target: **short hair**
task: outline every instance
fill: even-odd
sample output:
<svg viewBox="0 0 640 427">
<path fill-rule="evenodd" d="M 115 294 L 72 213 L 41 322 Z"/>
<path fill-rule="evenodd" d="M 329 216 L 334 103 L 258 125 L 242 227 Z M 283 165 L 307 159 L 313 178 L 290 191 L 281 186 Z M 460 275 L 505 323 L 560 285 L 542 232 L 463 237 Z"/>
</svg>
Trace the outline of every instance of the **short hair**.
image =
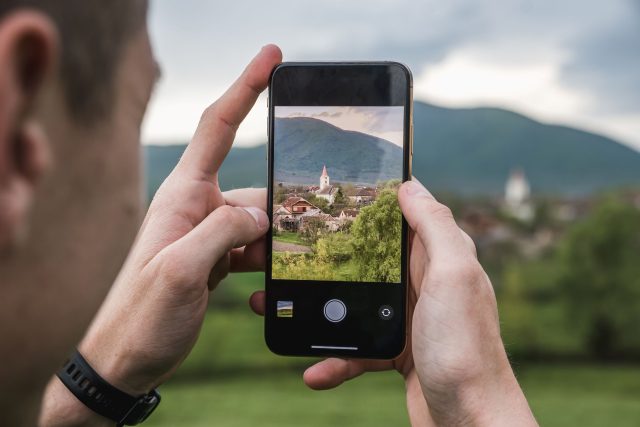
<svg viewBox="0 0 640 427">
<path fill-rule="evenodd" d="M 113 107 L 115 95 L 114 90 L 115 75 L 124 47 L 131 37 L 146 22 L 147 0 L 1 0 L 0 5 L 0 21 L 10 13 L 22 9 L 31 9 L 40 10 L 51 18 L 57 27 L 61 38 L 61 49 L 60 72 L 67 106 L 72 116 L 84 124 L 91 124 L 109 114 Z"/>
</svg>

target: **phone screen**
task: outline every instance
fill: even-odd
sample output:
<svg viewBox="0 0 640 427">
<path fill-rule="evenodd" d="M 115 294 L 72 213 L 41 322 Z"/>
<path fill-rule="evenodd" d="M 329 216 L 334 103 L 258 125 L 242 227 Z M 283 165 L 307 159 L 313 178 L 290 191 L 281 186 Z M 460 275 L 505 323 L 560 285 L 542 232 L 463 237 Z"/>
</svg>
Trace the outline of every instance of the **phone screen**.
<svg viewBox="0 0 640 427">
<path fill-rule="evenodd" d="M 276 70 L 272 79 L 270 111 L 270 174 L 269 178 L 271 230 L 268 237 L 267 300 L 266 332 L 268 344 L 276 353 L 306 355 L 334 354 L 364 357 L 390 357 L 403 348 L 406 286 L 406 227 L 398 204 L 397 191 L 401 183 L 407 179 L 407 150 L 410 97 L 409 79 L 405 78 L 405 85 L 397 83 L 397 68 L 388 64 L 329 65 L 285 65 L 286 72 Z M 280 73 L 289 75 L 280 84 Z M 397 96 L 389 96 L 396 89 Z"/>
<path fill-rule="evenodd" d="M 402 218 L 397 199 L 397 190 L 402 180 L 404 107 L 385 107 L 305 106 L 287 107 L 275 106 L 272 265 L 272 279 L 299 280 L 302 287 L 307 280 L 382 283 L 401 283 L 401 238 Z"/>
</svg>

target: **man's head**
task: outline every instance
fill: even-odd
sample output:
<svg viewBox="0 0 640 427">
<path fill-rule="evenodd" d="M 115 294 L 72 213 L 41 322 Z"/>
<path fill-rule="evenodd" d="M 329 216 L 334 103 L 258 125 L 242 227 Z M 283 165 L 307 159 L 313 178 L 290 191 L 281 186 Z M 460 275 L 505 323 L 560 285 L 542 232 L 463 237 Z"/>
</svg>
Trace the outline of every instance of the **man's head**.
<svg viewBox="0 0 640 427">
<path fill-rule="evenodd" d="M 114 279 L 135 234 L 140 210 L 139 149 L 138 145 L 140 126 L 157 71 L 152 55 L 146 29 L 146 0 L 3 0 L 0 4 L 0 346 L 5 368 L 0 368 L 0 385 L 15 383 L 15 389 L 37 387 L 64 357 L 65 353 L 78 341 Z M 6 401 L 0 389 L 0 401 Z"/>
</svg>

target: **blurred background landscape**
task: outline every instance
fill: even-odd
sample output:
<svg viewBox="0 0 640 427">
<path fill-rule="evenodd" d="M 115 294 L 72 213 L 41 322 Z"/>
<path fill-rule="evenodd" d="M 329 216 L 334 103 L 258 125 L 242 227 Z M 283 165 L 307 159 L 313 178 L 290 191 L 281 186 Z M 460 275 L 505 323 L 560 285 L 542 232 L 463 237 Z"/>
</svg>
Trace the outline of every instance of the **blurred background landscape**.
<svg viewBox="0 0 640 427">
<path fill-rule="evenodd" d="M 220 95 L 259 47 L 270 41 L 282 46 L 286 60 L 384 59 L 405 62 L 414 70 L 415 111 L 414 175 L 452 208 L 459 225 L 475 239 L 481 261 L 491 277 L 497 295 L 505 345 L 539 423 L 551 426 L 640 425 L 640 209 L 640 2 L 629 0 L 602 2 L 457 1 L 447 2 L 360 1 L 289 4 L 283 1 L 224 4 L 192 0 L 187 2 L 154 2 L 151 7 L 151 33 L 164 76 L 150 108 L 143 136 L 149 199 L 175 164 L 192 134 L 202 109 Z M 312 361 L 272 356 L 264 345 L 262 320 L 250 312 L 247 301 L 252 291 L 263 288 L 262 273 L 230 275 L 213 294 L 210 310 L 196 348 L 175 377 L 161 388 L 164 402 L 147 423 L 152 426 L 341 425 L 407 425 L 402 379 L 395 373 L 372 373 L 328 392 L 312 392 L 303 386 L 301 374 Z M 238 133 L 237 141 L 222 168 L 220 179 L 223 189 L 266 185 L 266 101 L 263 96 Z"/>
</svg>

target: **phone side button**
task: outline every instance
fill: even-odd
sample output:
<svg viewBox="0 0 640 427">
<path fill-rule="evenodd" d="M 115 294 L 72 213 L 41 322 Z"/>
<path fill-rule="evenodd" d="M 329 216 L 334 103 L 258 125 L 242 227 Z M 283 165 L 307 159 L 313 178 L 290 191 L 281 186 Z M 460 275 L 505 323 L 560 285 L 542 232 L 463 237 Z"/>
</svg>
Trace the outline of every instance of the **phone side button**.
<svg viewBox="0 0 640 427">
<path fill-rule="evenodd" d="M 411 155 L 413 155 L 414 137 L 414 126 L 412 121 L 410 128 L 410 149 Z"/>
</svg>

